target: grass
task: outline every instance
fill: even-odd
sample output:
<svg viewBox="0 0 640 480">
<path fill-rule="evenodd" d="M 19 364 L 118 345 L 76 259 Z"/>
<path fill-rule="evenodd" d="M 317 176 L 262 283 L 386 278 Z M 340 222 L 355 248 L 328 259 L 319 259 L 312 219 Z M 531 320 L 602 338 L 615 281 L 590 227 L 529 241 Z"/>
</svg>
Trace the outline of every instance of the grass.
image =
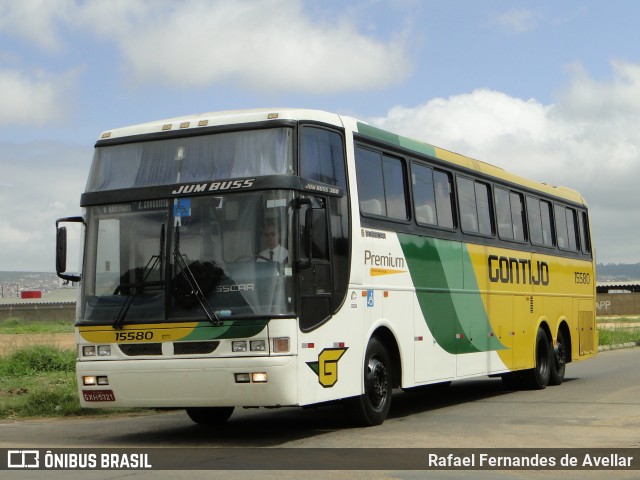
<svg viewBox="0 0 640 480">
<path fill-rule="evenodd" d="M 23 348 L 6 357 L 0 357 L 0 418 L 76 415 L 81 413 L 76 387 L 75 374 L 75 350 L 61 350 L 51 346 L 44 346 L 40 345 Z"/>
<path fill-rule="evenodd" d="M 640 343 L 640 326 L 636 325 L 640 323 L 640 316 L 636 315 L 630 315 L 626 316 L 615 316 L 597 317 L 597 323 L 599 327 L 599 342 L 601 346 L 607 346 L 618 345 L 628 343 Z M 634 324 L 626 327 L 625 324 Z"/>
<path fill-rule="evenodd" d="M 618 345 L 628 343 L 636 343 L 640 344 L 640 328 L 616 328 L 612 329 L 599 329 L 599 344 L 602 346 L 607 346 Z"/>
<path fill-rule="evenodd" d="M 80 408 L 75 370 L 76 356 L 75 350 L 62 350 L 52 346 L 37 345 L 22 348 L 5 357 L 0 357 L 0 419 L 92 415 L 119 412 L 128 413 L 145 411 L 142 409 L 113 409 L 105 410 Z"/>
<path fill-rule="evenodd" d="M 0 334 L 15 334 L 66 333 L 74 333 L 74 327 L 72 322 L 65 321 L 53 322 L 45 322 L 39 321 L 33 322 L 25 321 L 19 318 L 13 318 L 0 322 Z"/>
</svg>

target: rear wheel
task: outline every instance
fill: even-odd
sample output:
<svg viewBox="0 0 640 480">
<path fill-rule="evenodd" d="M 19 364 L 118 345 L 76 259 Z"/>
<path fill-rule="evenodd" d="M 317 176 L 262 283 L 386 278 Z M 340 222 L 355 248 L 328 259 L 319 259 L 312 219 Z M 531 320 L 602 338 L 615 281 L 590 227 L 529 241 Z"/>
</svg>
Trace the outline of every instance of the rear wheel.
<svg viewBox="0 0 640 480">
<path fill-rule="evenodd" d="M 390 409 L 392 394 L 392 368 L 389 355 L 383 344 L 377 338 L 372 338 L 367 347 L 363 372 L 364 388 L 364 394 L 347 400 L 347 406 L 355 423 L 362 426 L 373 426 L 382 424 L 386 418 Z"/>
<path fill-rule="evenodd" d="M 550 374 L 549 385 L 559 385 L 563 382 L 565 374 L 566 358 L 567 353 L 566 350 L 566 344 L 562 330 L 559 330 L 557 336 L 556 344 L 553 350 Z"/>
<path fill-rule="evenodd" d="M 195 423 L 203 425 L 219 425 L 225 423 L 230 417 L 234 411 L 234 407 L 194 407 L 186 409 L 187 414 Z"/>
<path fill-rule="evenodd" d="M 534 389 L 544 389 L 549 383 L 551 373 L 552 363 L 551 346 L 549 338 L 544 330 L 540 328 L 537 334 L 535 346 L 535 368 L 523 372 L 523 377 L 527 386 Z"/>
</svg>

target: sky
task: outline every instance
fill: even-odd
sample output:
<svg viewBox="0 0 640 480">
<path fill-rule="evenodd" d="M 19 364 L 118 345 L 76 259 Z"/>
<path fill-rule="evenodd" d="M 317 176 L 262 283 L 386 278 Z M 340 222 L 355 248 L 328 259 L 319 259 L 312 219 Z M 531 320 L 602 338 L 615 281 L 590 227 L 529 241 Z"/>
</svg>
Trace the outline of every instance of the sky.
<svg viewBox="0 0 640 480">
<path fill-rule="evenodd" d="M 640 50 L 639 46 L 640 4 L 635 0 L 386 0 L 0 0 L 0 271 L 54 271 L 55 219 L 80 214 L 79 200 L 86 183 L 94 144 L 102 131 L 122 126 L 201 112 L 258 107 L 291 107 L 312 108 L 350 115 L 380 127 L 497 165 L 510 171 L 542 182 L 579 189 L 588 202 L 598 263 L 640 263 L 640 201 Z"/>
</svg>

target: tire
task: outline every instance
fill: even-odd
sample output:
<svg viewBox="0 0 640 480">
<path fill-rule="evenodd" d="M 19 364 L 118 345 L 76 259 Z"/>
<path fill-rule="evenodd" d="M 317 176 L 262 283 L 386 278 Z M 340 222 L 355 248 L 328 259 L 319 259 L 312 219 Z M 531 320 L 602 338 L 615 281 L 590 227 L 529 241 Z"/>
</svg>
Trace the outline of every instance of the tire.
<svg viewBox="0 0 640 480">
<path fill-rule="evenodd" d="M 539 390 L 545 388 L 549 383 L 553 361 L 551 343 L 545 331 L 541 328 L 537 332 L 535 347 L 535 368 L 523 372 L 525 384 L 530 388 Z"/>
<path fill-rule="evenodd" d="M 364 389 L 364 394 L 347 400 L 347 407 L 353 421 L 360 426 L 373 426 L 382 424 L 386 418 L 390 409 L 392 397 L 392 367 L 389 355 L 383 344 L 376 338 L 372 338 L 367 347 L 363 371 Z"/>
<path fill-rule="evenodd" d="M 230 417 L 234 411 L 234 407 L 194 407 L 192 408 L 187 408 L 186 412 L 190 419 L 196 423 L 202 425 L 220 425 L 225 423 Z"/>
<path fill-rule="evenodd" d="M 549 385 L 558 385 L 562 384 L 565 376 L 566 356 L 567 355 L 566 348 L 567 347 L 562 330 L 558 330 L 556 345 L 552 352 L 552 359 L 550 372 Z"/>
</svg>

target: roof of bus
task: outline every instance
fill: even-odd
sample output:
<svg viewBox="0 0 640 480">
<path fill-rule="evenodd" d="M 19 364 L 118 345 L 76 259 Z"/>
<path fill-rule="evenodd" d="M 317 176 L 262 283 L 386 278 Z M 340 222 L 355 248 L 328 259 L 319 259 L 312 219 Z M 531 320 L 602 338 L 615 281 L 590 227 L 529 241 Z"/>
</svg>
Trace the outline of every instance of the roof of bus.
<svg viewBox="0 0 640 480">
<path fill-rule="evenodd" d="M 419 141 L 380 129 L 350 117 L 318 110 L 291 108 L 260 108 L 262 109 L 235 110 L 204 113 L 161 120 L 110 130 L 102 133 L 101 140 L 165 132 L 186 130 L 217 126 L 261 122 L 272 120 L 310 120 L 353 129 L 362 135 L 409 150 L 436 158 L 496 178 L 555 196 L 561 197 L 579 204 L 585 204 L 584 198 L 576 191 L 567 187 L 547 185 L 510 173 L 499 167 Z"/>
<path fill-rule="evenodd" d="M 100 139 L 107 139 L 157 133 L 191 129 L 258 122 L 262 122 L 270 120 L 312 120 L 342 126 L 342 121 L 339 115 L 317 110 L 281 108 L 264 109 L 235 110 L 204 113 L 149 122 L 111 130 L 102 133 Z"/>
</svg>

